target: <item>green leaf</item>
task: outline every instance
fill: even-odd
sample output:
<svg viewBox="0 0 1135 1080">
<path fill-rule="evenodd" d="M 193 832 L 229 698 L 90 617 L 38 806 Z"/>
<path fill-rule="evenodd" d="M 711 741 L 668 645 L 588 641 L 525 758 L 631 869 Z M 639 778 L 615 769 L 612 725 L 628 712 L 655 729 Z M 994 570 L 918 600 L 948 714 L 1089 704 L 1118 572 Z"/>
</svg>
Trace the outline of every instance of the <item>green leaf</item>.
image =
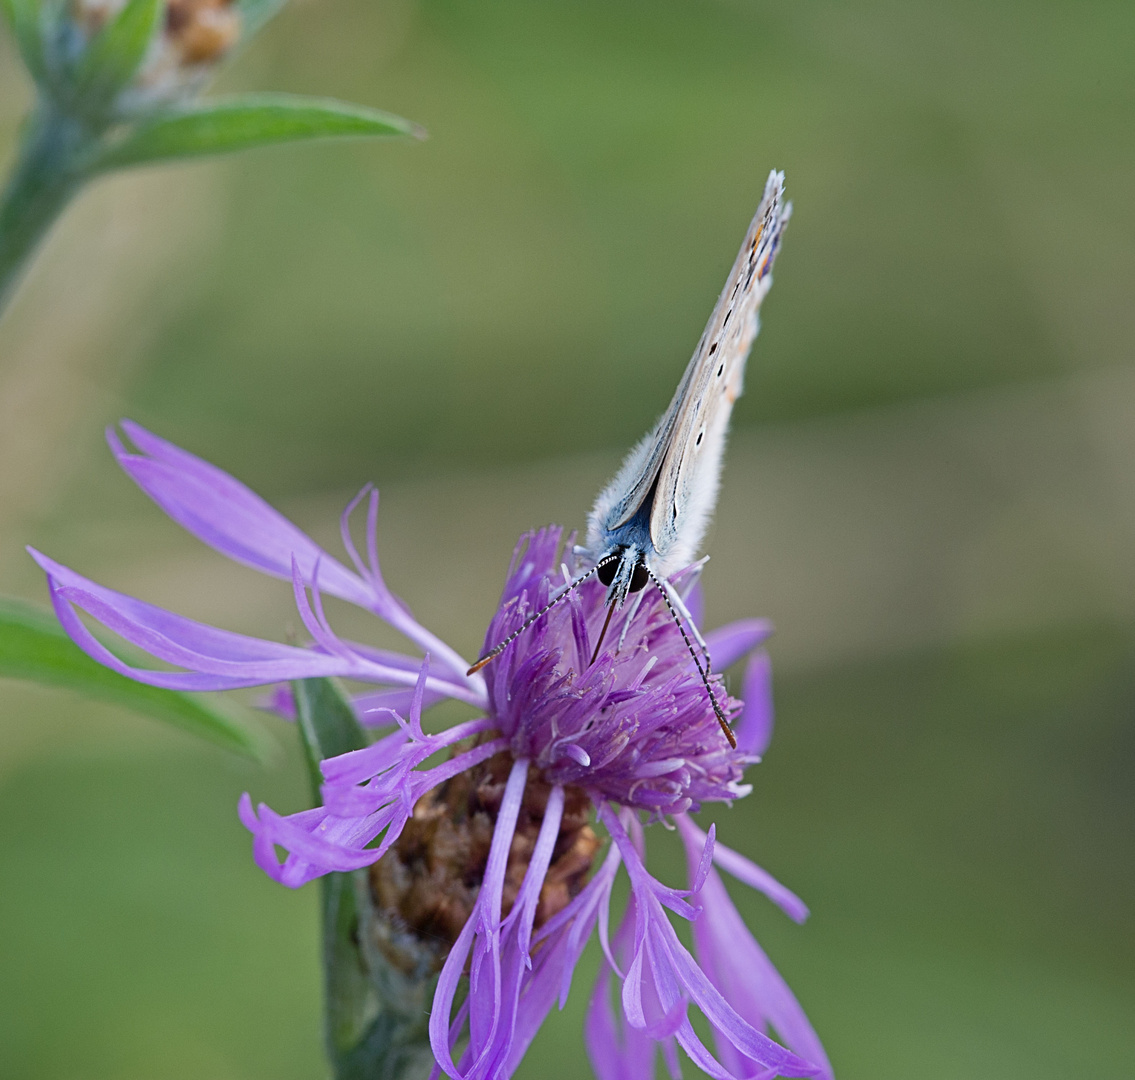
<svg viewBox="0 0 1135 1080">
<path fill-rule="evenodd" d="M 75 70 L 74 85 L 81 107 L 96 112 L 102 109 L 137 73 L 165 9 L 164 0 L 127 0 L 125 6 L 90 41 Z"/>
<path fill-rule="evenodd" d="M 335 137 L 406 136 L 424 137 L 423 129 L 409 121 L 376 110 L 331 100 L 280 94 L 256 94 L 216 100 L 141 121 L 118 140 L 110 143 L 94 162 L 94 169 L 104 170 L 169 159 L 230 152 L 263 145 L 316 138 Z"/>
<path fill-rule="evenodd" d="M 41 0 L 0 0 L 0 4 L 11 28 L 23 60 L 37 82 L 43 81 L 46 75 L 44 64 L 42 35 L 40 26 L 41 12 Z"/>
<path fill-rule="evenodd" d="M 182 693 L 139 683 L 94 661 L 70 640 L 53 615 L 31 604 L 8 598 L 0 598 L 0 676 L 28 680 L 52 687 L 64 688 L 117 704 L 154 719 L 165 721 L 244 755 L 261 759 L 266 748 L 264 737 L 248 721 L 210 695 Z"/>
</svg>

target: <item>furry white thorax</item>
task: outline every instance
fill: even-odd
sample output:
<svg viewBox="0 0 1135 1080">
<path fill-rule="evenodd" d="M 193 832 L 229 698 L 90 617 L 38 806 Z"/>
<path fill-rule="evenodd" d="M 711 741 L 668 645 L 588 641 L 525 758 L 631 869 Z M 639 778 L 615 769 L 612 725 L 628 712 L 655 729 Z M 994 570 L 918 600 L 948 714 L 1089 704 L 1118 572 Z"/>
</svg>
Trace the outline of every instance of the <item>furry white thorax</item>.
<svg viewBox="0 0 1135 1080">
<path fill-rule="evenodd" d="M 625 544 L 640 549 L 650 571 L 664 581 L 694 561 L 713 515 L 719 491 L 725 441 L 724 433 L 711 441 L 699 470 L 699 483 L 692 488 L 673 529 L 659 548 L 650 534 L 648 523 L 637 519 L 619 528 L 611 529 L 609 523 L 619 509 L 622 498 L 642 471 L 658 431 L 658 424 L 630 450 L 613 479 L 600 492 L 588 517 L 586 555 L 593 565 Z"/>
</svg>

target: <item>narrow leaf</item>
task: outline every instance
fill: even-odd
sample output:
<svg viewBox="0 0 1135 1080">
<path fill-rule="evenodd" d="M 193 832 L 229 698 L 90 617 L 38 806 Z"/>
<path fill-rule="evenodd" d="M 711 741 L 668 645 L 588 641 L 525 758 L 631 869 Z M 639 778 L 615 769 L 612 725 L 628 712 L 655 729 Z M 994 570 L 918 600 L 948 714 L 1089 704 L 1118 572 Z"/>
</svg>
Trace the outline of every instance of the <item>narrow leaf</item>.
<svg viewBox="0 0 1135 1080">
<path fill-rule="evenodd" d="M 30 604 L 10 598 L 0 598 L 0 676 L 33 681 L 48 686 L 68 689 L 127 708 L 154 719 L 165 721 L 244 755 L 262 759 L 266 747 L 263 735 L 233 710 L 209 695 L 180 693 L 138 683 L 94 661 L 69 639 L 52 614 Z"/>
<path fill-rule="evenodd" d="M 361 106 L 331 100 L 280 94 L 248 95 L 216 100 L 142 121 L 104 151 L 95 162 L 95 168 L 103 170 L 169 159 L 231 152 L 257 146 L 324 137 L 425 136 L 420 126 L 398 117 Z"/>
<path fill-rule="evenodd" d="M 42 35 L 40 27 L 41 11 L 41 0 L 0 0 L 0 5 L 11 28 L 21 55 L 30 72 L 37 82 L 42 81 L 45 76 L 42 42 Z"/>
<path fill-rule="evenodd" d="M 133 78 L 142 62 L 165 7 L 163 0 L 128 0 L 123 8 L 90 41 L 75 71 L 75 85 L 82 105 L 93 110 L 100 109 Z"/>
</svg>

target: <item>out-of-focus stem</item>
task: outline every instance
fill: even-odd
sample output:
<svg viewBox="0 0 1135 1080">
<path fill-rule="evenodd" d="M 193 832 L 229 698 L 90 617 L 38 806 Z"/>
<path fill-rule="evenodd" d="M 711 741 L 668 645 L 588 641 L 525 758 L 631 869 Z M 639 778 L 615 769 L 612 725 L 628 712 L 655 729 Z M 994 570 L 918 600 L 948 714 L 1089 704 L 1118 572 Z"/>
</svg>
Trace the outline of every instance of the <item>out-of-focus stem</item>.
<svg viewBox="0 0 1135 1080">
<path fill-rule="evenodd" d="M 75 119 L 63 116 L 42 101 L 27 120 L 17 160 L 0 199 L 0 314 L 7 305 L 31 256 L 52 224 L 85 179 L 83 162 L 94 141 L 94 135 Z"/>
</svg>

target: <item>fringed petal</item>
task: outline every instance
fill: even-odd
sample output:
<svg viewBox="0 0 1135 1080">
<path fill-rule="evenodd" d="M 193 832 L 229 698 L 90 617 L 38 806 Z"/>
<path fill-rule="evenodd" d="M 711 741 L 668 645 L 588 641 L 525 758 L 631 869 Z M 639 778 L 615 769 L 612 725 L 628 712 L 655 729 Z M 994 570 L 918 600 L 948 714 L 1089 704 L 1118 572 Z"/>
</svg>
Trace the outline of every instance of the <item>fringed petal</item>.
<svg viewBox="0 0 1135 1080">
<path fill-rule="evenodd" d="M 536 909 L 558 835 L 562 818 L 564 799 L 562 788 L 553 788 L 549 795 L 541 826 L 529 864 L 511 911 L 502 924 L 499 941 L 501 986 L 500 1000 L 486 1038 L 478 1038 L 476 1026 L 471 1021 L 467 1065 L 463 1072 L 467 1080 L 500 1080 L 502 1066 L 510 1057 L 517 1027 L 520 996 L 530 982 L 531 957 L 529 952 Z"/>
<path fill-rule="evenodd" d="M 565 1003 L 575 967 L 594 928 L 599 914 L 606 910 L 621 858 L 616 848 L 612 846 L 603 864 L 577 897 L 533 935 L 532 971 L 522 976 L 508 1052 L 493 1076 L 503 1080 L 512 1075 L 559 994 L 560 1008 Z M 468 1065 L 467 1059 L 463 1058 L 461 1068 Z"/>
<path fill-rule="evenodd" d="M 598 1080 L 653 1080 L 657 1043 L 642 1028 L 633 1026 L 621 1009 L 616 1010 L 612 1002 L 613 977 L 622 977 L 617 966 L 605 959 L 591 997 L 585 1022 L 584 1035 L 589 1059 Z M 624 966 L 632 945 L 636 921 L 635 904 L 632 894 L 615 937 L 614 948 Z"/>
<path fill-rule="evenodd" d="M 744 856 L 720 843 L 716 843 L 713 852 L 713 861 L 732 876 L 765 895 L 797 923 L 802 923 L 808 918 L 808 908 L 800 898 L 766 871 Z M 706 844 L 706 835 L 687 815 L 679 815 L 674 818 L 679 831 L 688 846 L 699 846 Z"/>
<path fill-rule="evenodd" d="M 623 1011 L 628 1023 L 647 1032 L 674 1038 L 694 1064 L 716 1080 L 740 1080 L 708 1052 L 685 1013 L 686 1004 L 697 1006 L 719 1038 L 727 1041 L 735 1050 L 772 1074 L 794 1077 L 822 1076 L 822 1069 L 779 1045 L 741 1016 L 699 967 L 691 954 L 681 943 L 666 914 L 660 894 L 667 891 L 649 875 L 623 820 L 605 803 L 599 809 L 600 818 L 621 851 L 627 867 L 635 903 L 634 956 L 622 988 Z M 633 820 L 624 810 L 628 824 Z M 703 835 L 699 861 L 705 842 Z"/>
<path fill-rule="evenodd" d="M 120 466 L 173 520 L 218 552 L 238 562 L 284 580 L 291 579 L 291 559 L 298 560 L 306 583 L 310 584 L 315 563 L 322 562 L 322 586 L 326 592 L 360 606 L 369 607 L 374 601 L 368 584 L 323 550 L 315 541 L 238 480 L 222 470 L 155 435 L 130 420 L 121 421 L 122 430 L 142 453 L 129 453 L 113 428 L 107 430 L 107 440 Z"/>
<path fill-rule="evenodd" d="M 474 691 L 484 688 L 479 678 L 464 675 L 468 664 L 456 652 L 414 620 L 407 606 L 387 588 L 381 575 L 374 543 L 377 495 L 371 500 L 367 524 L 369 566 L 364 574 L 355 573 L 327 553 L 305 533 L 239 481 L 218 468 L 164 440 L 129 420 L 122 420 L 121 428 L 142 453 L 130 453 L 112 428 L 106 437 L 121 467 L 174 520 L 211 547 L 235 561 L 284 580 L 290 580 L 292 558 L 297 561 L 304 584 L 311 586 L 318 563 L 323 591 L 373 612 L 423 649 L 432 653 L 451 675 Z M 347 550 L 363 569 L 352 544 Z"/>
<path fill-rule="evenodd" d="M 29 553 L 47 574 L 52 604 L 61 623 L 72 639 L 93 659 L 142 683 L 180 690 L 225 690 L 306 678 L 336 676 L 385 683 L 416 684 L 420 661 L 415 661 L 413 671 L 376 662 L 343 646 L 334 653 L 297 647 L 221 630 L 103 587 L 29 547 Z M 78 610 L 84 611 L 120 637 L 160 660 L 189 670 L 174 673 L 136 667 L 123 661 L 96 639 L 79 617 Z M 431 678 L 426 688 L 453 697 L 454 683 Z"/>
<path fill-rule="evenodd" d="M 435 1059 L 444 1071 L 455 1080 L 464 1078 L 452 1059 L 450 1031 L 453 1001 L 466 961 L 470 960 L 469 1017 L 470 1045 L 468 1057 L 475 1061 L 483 1048 L 493 1040 L 500 1018 L 501 986 L 501 959 L 500 940 L 502 897 L 505 873 L 525 787 L 529 763 L 522 759 L 514 762 L 506 785 L 494 830 L 484 876 L 473 911 L 447 958 L 439 978 L 430 1014 L 429 1033 Z"/>
<path fill-rule="evenodd" d="M 831 1068 L 821 1043 L 794 995 L 746 926 L 732 902 L 717 871 L 713 870 L 703 877 L 699 849 L 699 832 L 678 822 L 684 843 L 692 887 L 702 906 L 702 914 L 693 924 L 695 951 L 701 968 L 734 1009 L 756 1028 L 766 1030 L 770 1025 L 789 1048 L 818 1067 L 824 1080 L 832 1080 Z M 744 1056 L 727 1039 L 717 1038 L 718 1055 L 728 1070 L 738 1076 L 750 1076 L 758 1067 L 758 1062 Z"/>
<path fill-rule="evenodd" d="M 327 782 L 321 787 L 323 806 L 288 816 L 279 815 L 263 804 L 255 814 L 247 795 L 241 802 L 241 819 L 253 834 L 256 861 L 272 878 L 294 888 L 326 873 L 372 865 L 396 842 L 418 799 L 452 777 L 483 762 L 506 747 L 505 739 L 488 740 L 429 769 L 419 768 L 428 758 L 467 737 L 485 732 L 487 721 L 471 721 L 435 736 L 415 737 L 414 724 L 408 724 L 368 747 L 320 763 Z M 274 851 L 277 845 L 289 853 L 281 865 Z M 385 835 L 376 847 L 368 846 L 381 834 Z"/>
</svg>

